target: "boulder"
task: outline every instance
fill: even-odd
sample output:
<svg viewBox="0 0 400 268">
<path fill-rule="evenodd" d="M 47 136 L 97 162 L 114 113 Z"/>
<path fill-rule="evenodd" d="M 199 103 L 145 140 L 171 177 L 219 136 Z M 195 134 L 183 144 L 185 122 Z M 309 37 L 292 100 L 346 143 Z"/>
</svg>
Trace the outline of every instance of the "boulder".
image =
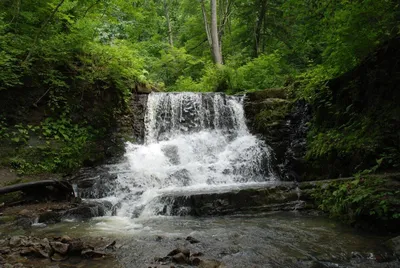
<svg viewBox="0 0 400 268">
<path fill-rule="evenodd" d="M 50 245 L 55 252 L 60 254 L 62 255 L 66 255 L 68 252 L 69 245 L 61 242 L 50 242 Z"/>
<path fill-rule="evenodd" d="M 180 264 L 184 264 L 188 263 L 188 258 L 185 254 L 181 253 L 179 253 L 173 256 L 172 257 L 172 261 L 175 263 Z"/>
</svg>

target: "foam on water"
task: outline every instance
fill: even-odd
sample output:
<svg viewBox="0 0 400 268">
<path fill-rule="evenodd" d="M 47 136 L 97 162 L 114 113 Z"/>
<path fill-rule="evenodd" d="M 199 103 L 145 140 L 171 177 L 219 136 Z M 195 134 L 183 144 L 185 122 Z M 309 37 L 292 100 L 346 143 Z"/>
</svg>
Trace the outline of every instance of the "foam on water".
<svg viewBox="0 0 400 268">
<path fill-rule="evenodd" d="M 267 146 L 256 137 L 250 134 L 246 126 L 242 102 L 244 97 L 228 96 L 223 94 L 179 93 L 150 93 L 148 100 L 145 122 L 146 131 L 144 144 L 127 143 L 126 148 L 125 161 L 119 164 L 110 166 L 110 171 L 117 174 L 116 186 L 108 198 L 114 201 L 118 200 L 117 216 L 132 217 L 150 217 L 156 215 L 165 208 L 158 197 L 173 192 L 186 193 L 200 191 L 224 191 L 228 189 L 274 181 L 275 177 L 271 171 L 269 164 L 270 153 Z"/>
</svg>

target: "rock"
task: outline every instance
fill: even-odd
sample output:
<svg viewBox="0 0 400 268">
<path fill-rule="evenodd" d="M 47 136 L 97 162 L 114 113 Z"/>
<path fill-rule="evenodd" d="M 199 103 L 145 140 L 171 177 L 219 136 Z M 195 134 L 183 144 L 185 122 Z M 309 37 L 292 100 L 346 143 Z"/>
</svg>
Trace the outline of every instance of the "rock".
<svg viewBox="0 0 400 268">
<path fill-rule="evenodd" d="M 205 255 L 201 252 L 195 252 L 190 255 L 193 257 L 199 257 Z"/>
<path fill-rule="evenodd" d="M 8 263 L 5 263 L 3 267 L 6 268 L 13 268 L 13 265 Z"/>
<path fill-rule="evenodd" d="M 61 242 L 50 242 L 51 247 L 53 248 L 55 252 L 60 253 L 62 255 L 66 255 L 68 252 L 69 245 Z"/>
<path fill-rule="evenodd" d="M 95 217 L 105 216 L 106 212 L 106 211 L 111 210 L 112 206 L 113 205 L 109 202 L 93 202 L 89 203 L 85 203 L 75 208 L 70 209 L 65 212 L 62 217 L 63 218 L 73 218 L 81 220 L 84 220 L 89 219 Z"/>
<path fill-rule="evenodd" d="M 82 241 L 80 239 L 76 239 L 69 242 L 69 253 L 72 255 L 81 255 L 82 250 L 84 249 L 84 245 Z"/>
<path fill-rule="evenodd" d="M 173 256 L 172 257 L 172 261 L 178 264 L 184 264 L 188 263 L 188 259 L 186 255 L 182 253 L 179 253 Z"/>
<path fill-rule="evenodd" d="M 30 252 L 33 253 L 36 257 L 45 258 L 49 258 L 51 254 L 50 253 L 50 252 L 45 250 L 40 247 L 31 247 L 32 251 Z"/>
<path fill-rule="evenodd" d="M 187 209 L 185 213 L 194 216 L 226 215 L 244 213 L 256 213 L 281 210 L 288 211 L 301 209 L 305 206 L 299 203 L 295 183 L 280 183 L 275 185 L 271 185 L 267 187 L 259 188 L 242 189 L 224 192 L 194 193 L 190 195 L 179 195 L 175 194 L 162 196 L 160 199 L 166 206 L 164 210 L 159 213 L 162 214 L 168 211 L 173 215 L 181 215 L 182 207 Z"/>
<path fill-rule="evenodd" d="M 72 240 L 69 236 L 65 235 L 63 235 L 60 239 L 61 242 L 64 243 L 70 243 Z"/>
<path fill-rule="evenodd" d="M 115 250 L 116 248 L 116 241 L 114 240 L 113 242 L 107 245 L 104 249 L 107 250 Z"/>
<path fill-rule="evenodd" d="M 311 108 L 303 101 L 298 101 L 291 103 L 287 98 L 287 91 L 284 89 L 268 89 L 261 91 L 253 92 L 246 94 L 244 101 L 244 108 L 245 116 L 248 121 L 248 127 L 251 132 L 260 136 L 267 141 L 273 152 L 272 165 L 283 180 L 291 181 L 301 179 L 305 173 L 307 168 L 304 164 L 306 149 L 306 138 L 308 130 L 308 123 L 311 119 Z"/>
<path fill-rule="evenodd" d="M 89 249 L 87 249 L 82 251 L 81 255 L 86 258 L 101 258 L 107 255 L 108 254 L 102 251 L 100 251 Z"/>
<path fill-rule="evenodd" d="M 393 251 L 393 253 L 400 257 L 400 236 L 398 236 L 386 241 L 385 245 L 391 250 Z"/>
<path fill-rule="evenodd" d="M 9 247 L 4 247 L 0 248 L 0 254 L 9 254 L 11 251 Z"/>
<path fill-rule="evenodd" d="M 162 264 L 166 264 L 172 261 L 172 257 L 168 256 L 164 257 L 156 257 L 155 256 L 154 261 Z"/>
<path fill-rule="evenodd" d="M 18 214 L 21 216 L 23 216 L 27 217 L 31 216 L 32 212 L 26 209 L 21 210 Z"/>
<path fill-rule="evenodd" d="M 185 239 L 190 242 L 190 244 L 200 243 L 200 241 L 196 239 L 191 236 L 189 236 Z"/>
<path fill-rule="evenodd" d="M 191 256 L 190 255 L 190 251 L 188 249 L 182 248 L 178 248 L 176 249 L 175 249 L 168 254 L 167 256 L 173 256 L 178 254 L 181 253 L 187 257 Z"/>
<path fill-rule="evenodd" d="M 62 214 L 58 212 L 52 211 L 48 211 L 40 215 L 39 216 L 38 222 L 41 223 L 48 223 L 52 224 L 57 223 L 61 221 Z"/>
<path fill-rule="evenodd" d="M 201 260 L 200 259 L 196 257 L 196 258 L 191 259 L 191 265 L 195 266 L 199 266 L 201 262 Z"/>
<path fill-rule="evenodd" d="M 10 238 L 9 245 L 11 247 L 16 247 L 23 246 L 27 244 L 27 237 L 25 236 L 14 236 Z"/>
<path fill-rule="evenodd" d="M 68 259 L 68 256 L 64 256 L 58 253 L 54 253 L 51 258 L 51 260 L 57 262 L 64 261 Z"/>
<path fill-rule="evenodd" d="M 201 260 L 198 266 L 201 268 L 226 268 L 226 265 L 219 261 L 215 260 Z"/>
<path fill-rule="evenodd" d="M 29 248 L 24 248 L 20 251 L 20 255 L 22 256 L 26 256 L 31 255 L 35 253 L 35 250 L 31 247 L 27 247 Z"/>
<path fill-rule="evenodd" d="M 51 254 L 53 250 L 48 239 L 46 238 L 45 238 L 40 241 L 40 245 L 46 252 L 50 254 L 50 252 Z"/>
<path fill-rule="evenodd" d="M 16 220 L 15 225 L 19 226 L 25 229 L 27 229 L 31 227 L 32 223 L 32 219 L 27 217 L 21 217 Z"/>
</svg>

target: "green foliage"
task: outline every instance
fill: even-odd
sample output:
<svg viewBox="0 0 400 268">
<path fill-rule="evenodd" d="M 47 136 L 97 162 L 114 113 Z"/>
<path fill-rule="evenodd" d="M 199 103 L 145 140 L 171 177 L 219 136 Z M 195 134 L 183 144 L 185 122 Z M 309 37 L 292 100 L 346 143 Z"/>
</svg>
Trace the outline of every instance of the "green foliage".
<svg viewBox="0 0 400 268">
<path fill-rule="evenodd" d="M 237 69 L 237 87 L 243 90 L 253 90 L 271 88 L 282 87 L 286 81 L 289 75 L 295 74 L 283 59 L 281 55 L 277 51 L 267 55 L 262 55 Z"/>
<path fill-rule="evenodd" d="M 21 124 L 16 126 L 16 131 L 10 132 L 13 134 L 11 141 L 18 146 L 16 152 L 9 159 L 10 165 L 20 174 L 27 174 L 47 172 L 67 172 L 77 168 L 92 154 L 91 149 L 92 143 L 97 133 L 90 127 L 84 127 L 73 123 L 67 114 L 63 113 L 58 119 L 48 118 L 42 122 L 40 126 L 34 127 L 29 125 L 25 126 Z"/>
<path fill-rule="evenodd" d="M 290 102 L 285 100 L 279 99 L 275 99 L 269 103 L 267 107 L 255 116 L 255 125 L 257 129 L 264 129 L 280 123 L 286 116 L 288 113 L 290 105 L 289 106 Z"/>
<path fill-rule="evenodd" d="M 348 223 L 353 223 L 366 218 L 382 220 L 386 221 L 400 218 L 400 213 L 399 209 L 400 201 L 400 191 L 395 189 L 391 189 L 385 180 L 375 177 L 365 178 L 362 176 L 357 176 L 354 180 L 338 182 L 324 183 L 321 182 L 319 186 L 313 190 L 312 197 L 314 198 L 320 209 L 329 213 L 331 217 L 338 218 Z"/>
</svg>

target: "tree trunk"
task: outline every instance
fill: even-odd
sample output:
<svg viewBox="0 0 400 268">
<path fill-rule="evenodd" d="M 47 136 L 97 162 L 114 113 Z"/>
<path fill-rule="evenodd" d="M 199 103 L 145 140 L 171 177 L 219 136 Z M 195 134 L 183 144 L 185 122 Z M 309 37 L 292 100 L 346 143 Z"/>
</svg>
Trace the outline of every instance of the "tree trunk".
<svg viewBox="0 0 400 268">
<path fill-rule="evenodd" d="M 167 23 L 168 31 L 169 43 L 173 48 L 173 39 L 172 28 L 170 20 L 168 7 L 167 0 L 163 0 L 165 13 Z"/>
<path fill-rule="evenodd" d="M 260 54 L 261 50 L 261 46 L 262 38 L 261 40 L 262 31 L 262 27 L 263 27 L 266 14 L 267 8 L 267 0 L 260 0 L 259 6 L 256 8 L 259 10 L 259 14 L 258 14 L 255 28 L 254 37 L 254 56 L 256 57 Z"/>
<path fill-rule="evenodd" d="M 205 29 L 207 37 L 207 40 L 209 44 L 210 48 L 212 48 L 212 44 L 211 35 L 208 22 L 207 15 L 204 3 L 204 0 L 200 0 L 201 4 L 202 11 L 204 24 L 205 25 Z"/>
<path fill-rule="evenodd" d="M 25 183 L 17 184 L 0 188 L 0 195 L 18 191 L 38 192 L 43 189 L 44 189 L 49 186 L 52 186 L 67 194 L 68 195 L 73 195 L 73 191 L 72 187 L 70 183 L 65 181 L 48 180 L 45 180 L 41 181 L 37 181 Z"/>
<path fill-rule="evenodd" d="M 217 16 L 217 5 L 216 0 L 211 0 L 211 29 L 212 49 L 215 64 L 219 64 L 222 65 L 223 63 L 221 50 L 219 41 L 218 32 L 218 28 L 217 21 L 218 23 Z"/>
</svg>

